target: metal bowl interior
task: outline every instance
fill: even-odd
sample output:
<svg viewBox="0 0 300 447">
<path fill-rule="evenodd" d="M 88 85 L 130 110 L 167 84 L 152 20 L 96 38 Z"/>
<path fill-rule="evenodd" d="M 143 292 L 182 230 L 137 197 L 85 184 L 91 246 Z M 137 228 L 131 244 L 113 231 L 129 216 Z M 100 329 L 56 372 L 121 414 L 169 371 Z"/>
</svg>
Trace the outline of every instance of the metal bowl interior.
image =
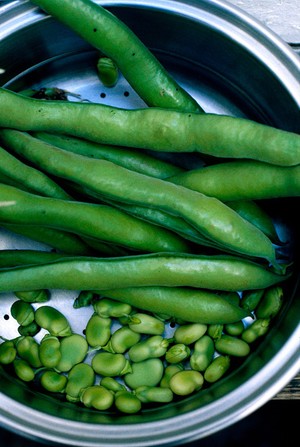
<svg viewBox="0 0 300 447">
<path fill-rule="evenodd" d="M 1 371 L 1 389 L 0 422 L 6 427 L 29 437 L 72 445 L 91 446 L 122 446 L 171 445 L 201 438 L 222 429 L 248 415 L 275 395 L 300 369 L 299 280 L 299 222 L 294 210 L 298 204 L 297 198 L 263 203 L 274 218 L 279 232 L 289 240 L 287 255 L 295 260 L 295 274 L 285 285 L 286 302 L 267 336 L 256 346 L 251 355 L 220 382 L 185 399 L 157 407 L 150 407 L 136 415 L 121 415 L 93 411 L 45 394 L 16 380 L 6 371 Z M 206 112 L 222 113 L 249 118 L 288 130 L 300 133 L 300 61 L 288 46 L 254 19 L 223 1 L 132 1 L 103 2 L 108 8 L 130 26 L 176 78 L 201 104 Z M 79 94 L 85 99 L 129 108 L 144 107 L 143 103 L 122 77 L 115 88 L 108 89 L 99 84 L 95 68 L 98 53 L 70 31 L 26 1 L 13 1 L 0 8 L 0 49 L 1 85 L 18 91 L 30 87 L 56 86 Z M 91 310 L 73 312 L 70 303 L 76 294 L 53 291 L 53 303 L 68 313 L 75 330 L 81 331 Z M 0 309 L 1 333 L 12 336 L 16 334 L 9 312 L 13 297 L 8 294 L 1 297 Z M 44 247 L 1 230 L 0 248 Z M 175 162 L 190 167 L 199 161 L 197 157 L 176 156 Z"/>
</svg>

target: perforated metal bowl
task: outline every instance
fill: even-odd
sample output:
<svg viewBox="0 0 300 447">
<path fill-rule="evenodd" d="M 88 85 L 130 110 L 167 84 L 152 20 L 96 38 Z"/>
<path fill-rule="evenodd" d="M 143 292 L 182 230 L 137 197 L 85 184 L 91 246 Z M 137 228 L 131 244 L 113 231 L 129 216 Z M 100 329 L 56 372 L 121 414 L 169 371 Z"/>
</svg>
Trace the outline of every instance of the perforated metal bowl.
<svg viewBox="0 0 300 447">
<path fill-rule="evenodd" d="M 0 372 L 0 422 L 4 427 L 35 439 L 85 447 L 118 446 L 149 446 L 178 444 L 200 438 L 219 431 L 254 411 L 281 390 L 296 374 L 300 368 L 300 329 L 299 320 L 300 308 L 298 274 L 299 247 L 298 240 L 300 226 L 294 211 L 299 204 L 296 199 L 271 202 L 267 206 L 276 219 L 279 230 L 292 235 L 296 274 L 287 286 L 286 302 L 271 331 L 242 365 L 220 382 L 181 401 L 147 409 L 136 415 L 120 415 L 93 411 L 52 397 L 21 383 L 4 371 Z M 206 111 L 246 117 L 300 133 L 300 60 L 289 47 L 270 31 L 240 10 L 221 0 L 210 1 L 122 0 L 98 2 L 106 6 L 130 26 L 151 49 L 176 78 L 201 104 Z M 106 89 L 100 84 L 95 71 L 96 52 L 78 37 L 27 1 L 2 2 L 0 10 L 0 84 L 19 91 L 30 86 L 37 87 L 56 86 L 79 94 L 85 99 L 132 108 L 144 105 L 122 77 L 114 89 Z M 81 331 L 91 311 L 87 309 L 80 312 L 72 310 L 72 302 L 77 293 L 53 291 L 52 303 L 67 313 L 75 330 Z M 14 297 L 4 293 L 0 299 L 1 334 L 11 338 L 17 334 L 9 309 Z M 1 229 L 0 248 L 47 248 Z M 184 156 L 177 162 L 190 163 Z"/>
</svg>

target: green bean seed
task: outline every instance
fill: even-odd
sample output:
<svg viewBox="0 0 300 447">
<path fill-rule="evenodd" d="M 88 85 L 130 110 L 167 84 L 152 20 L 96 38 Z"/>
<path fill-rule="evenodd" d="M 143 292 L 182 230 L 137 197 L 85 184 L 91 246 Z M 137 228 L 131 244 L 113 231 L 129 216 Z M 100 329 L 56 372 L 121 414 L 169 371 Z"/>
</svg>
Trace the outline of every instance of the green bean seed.
<svg viewBox="0 0 300 447">
<path fill-rule="evenodd" d="M 270 319 L 257 319 L 245 329 L 241 336 L 241 337 L 244 341 L 248 343 L 252 343 L 256 341 L 259 338 L 263 336 L 268 332 L 270 324 Z"/>
<path fill-rule="evenodd" d="M 35 317 L 34 312 L 35 312 L 33 307 L 30 303 L 19 300 L 13 303 L 11 307 L 11 314 L 14 319 L 21 325 L 25 326 L 32 323 L 33 322 Z"/>
<path fill-rule="evenodd" d="M 86 340 L 90 346 L 97 349 L 102 347 L 106 345 L 111 335 L 111 328 L 112 320 L 109 318 L 102 318 L 97 314 L 93 314 L 88 321 L 85 331 Z"/>
<path fill-rule="evenodd" d="M 49 301 L 50 297 L 50 291 L 45 289 L 41 289 L 43 290 L 25 291 L 16 291 L 15 293 L 16 297 L 17 297 L 22 300 L 29 303 L 43 303 Z"/>
<path fill-rule="evenodd" d="M 105 318 L 118 318 L 124 316 L 126 316 L 130 314 L 132 310 L 132 307 L 128 304 L 115 301 L 108 298 L 103 298 L 101 299 L 96 301 L 93 305 L 94 310 L 100 317 Z"/>
<path fill-rule="evenodd" d="M 98 410 L 106 410 L 110 408 L 113 404 L 114 400 L 114 395 L 111 391 L 100 385 L 93 385 L 83 390 L 80 396 L 80 400 L 86 407 L 90 408 L 90 407 L 94 408 Z"/>
<path fill-rule="evenodd" d="M 130 360 L 134 362 L 138 362 L 143 361 L 150 358 L 156 358 L 161 357 L 166 354 L 169 344 L 169 340 L 164 338 L 159 335 L 154 335 L 139 342 L 134 345 L 129 349 L 128 354 Z"/>
<path fill-rule="evenodd" d="M 115 353 L 119 353 L 123 354 L 129 349 L 140 341 L 141 335 L 135 331 L 126 326 L 124 326 L 117 329 L 112 335 L 108 343 L 104 348 L 109 351 Z"/>
<path fill-rule="evenodd" d="M 13 364 L 14 370 L 18 378 L 25 382 L 29 382 L 33 380 L 34 380 L 35 374 L 35 373 L 32 367 L 25 360 L 21 359 L 14 359 Z"/>
<path fill-rule="evenodd" d="M 114 378 L 113 377 L 105 376 L 106 377 L 102 377 L 100 381 L 100 385 L 115 393 L 119 391 L 121 391 L 126 390 L 126 386 L 121 383 Z"/>
<path fill-rule="evenodd" d="M 278 313 L 282 306 L 283 302 L 283 291 L 282 287 L 278 286 L 276 287 L 272 287 L 266 290 L 263 296 L 256 309 L 255 314 L 258 319 L 271 319 L 275 317 Z"/>
<path fill-rule="evenodd" d="M 66 317 L 58 310 L 50 306 L 45 305 L 38 308 L 35 312 L 35 320 L 38 325 L 42 328 L 46 329 L 51 335 L 61 337 L 72 335 L 72 331 L 69 323 Z"/>
<path fill-rule="evenodd" d="M 59 362 L 56 366 L 56 370 L 62 372 L 66 372 L 70 371 L 73 366 L 77 364 L 82 362 L 85 358 L 87 354 L 88 350 L 88 344 L 85 338 L 79 334 L 71 334 L 73 335 L 63 337 L 60 342 L 61 358 Z"/>
<path fill-rule="evenodd" d="M 204 372 L 212 361 L 214 356 L 215 348 L 214 341 L 209 335 L 205 335 L 198 340 L 197 340 L 194 346 L 194 349 L 190 358 L 190 364 L 192 369 L 197 371 Z"/>
<path fill-rule="evenodd" d="M 173 345 L 168 349 L 166 353 L 165 358 L 168 363 L 179 363 L 185 360 L 189 357 L 191 352 L 190 348 L 182 343 L 178 343 Z"/>
<path fill-rule="evenodd" d="M 21 336 L 34 336 L 39 332 L 41 328 L 39 327 L 35 321 L 33 321 L 33 322 L 25 326 L 21 325 L 18 327 L 18 331 Z"/>
<path fill-rule="evenodd" d="M 253 290 L 245 291 L 242 296 L 241 303 L 241 307 L 251 312 L 255 310 L 263 296 L 265 292 L 265 289 L 259 289 L 257 290 Z"/>
<path fill-rule="evenodd" d="M 109 87 L 113 87 L 117 83 L 118 77 L 118 68 L 114 61 L 110 58 L 106 57 L 100 57 L 97 63 L 97 70 L 100 81 L 102 82 L 104 86 Z"/>
<path fill-rule="evenodd" d="M 48 371 L 43 372 L 40 378 L 40 382 L 43 388 L 48 391 L 51 392 L 56 393 L 60 393 L 64 392 L 67 384 L 68 380 L 66 376 L 55 371 L 50 370 L 46 370 Z"/>
<path fill-rule="evenodd" d="M 142 404 L 140 400 L 136 395 L 131 392 L 127 390 L 121 390 L 123 391 L 118 391 L 115 396 L 115 405 L 118 410 L 124 413 L 131 414 L 132 414 L 136 413 L 140 411 L 142 407 Z"/>
<path fill-rule="evenodd" d="M 244 325 L 242 320 L 234 323 L 231 323 L 224 325 L 224 330 L 228 335 L 235 336 L 239 336 L 244 330 Z"/>
<path fill-rule="evenodd" d="M 215 341 L 215 347 L 218 352 L 222 354 L 234 356 L 239 357 L 243 357 L 249 355 L 250 351 L 250 347 L 247 342 L 241 339 L 229 335 L 223 334 L 220 338 Z"/>
<path fill-rule="evenodd" d="M 121 376 L 128 373 L 131 369 L 130 363 L 123 354 L 106 352 L 99 352 L 93 357 L 91 365 L 96 373 L 105 376 L 113 377 L 117 376 Z"/>
<path fill-rule="evenodd" d="M 17 352 L 14 342 L 9 340 L 5 340 L 4 342 L 0 344 L 0 364 L 7 365 L 13 363 L 13 362 L 16 358 Z"/>
<path fill-rule="evenodd" d="M 224 325 L 222 324 L 211 324 L 208 326 L 207 333 L 212 339 L 216 340 L 220 338 L 223 332 Z"/>
<path fill-rule="evenodd" d="M 174 333 L 174 338 L 176 343 L 182 343 L 186 345 L 189 345 L 193 343 L 197 340 L 204 335 L 207 330 L 207 325 L 198 323 L 193 323 L 195 324 L 187 324 L 177 327 Z"/>
<path fill-rule="evenodd" d="M 226 373 L 230 366 L 231 360 L 230 362 L 230 358 L 228 355 L 222 356 L 224 355 L 220 355 L 215 358 L 210 364 L 204 372 L 204 378 L 207 382 L 212 383 L 213 383 L 220 379 Z"/>
<path fill-rule="evenodd" d="M 56 337 L 48 334 L 43 337 L 39 346 L 39 355 L 42 365 L 49 368 L 54 368 L 57 366 L 61 359 L 60 340 Z"/>
<path fill-rule="evenodd" d="M 174 394 L 182 396 L 186 396 L 202 388 L 204 381 L 203 376 L 200 372 L 192 370 L 184 370 L 177 373 L 171 378 L 170 383 L 170 388 Z"/>
<path fill-rule="evenodd" d="M 178 372 L 183 370 L 183 368 L 182 364 L 170 364 L 165 367 L 163 376 L 160 382 L 159 386 L 163 388 L 169 388 L 170 386 L 170 381 L 173 376 L 174 375 Z"/>
<path fill-rule="evenodd" d="M 139 387 L 135 390 L 135 394 L 141 402 L 146 403 L 150 402 L 154 402 L 167 403 L 172 401 L 173 399 L 173 393 L 170 388 L 154 387 L 144 386 L 140 386 L 142 387 Z"/>
<path fill-rule="evenodd" d="M 95 378 L 95 374 L 93 368 L 89 364 L 85 363 L 81 363 L 74 365 L 71 369 L 68 374 L 68 379 L 65 390 L 66 395 L 66 399 L 71 402 L 76 402 L 80 400 L 80 395 L 83 390 L 94 385 Z"/>
<path fill-rule="evenodd" d="M 147 359 L 147 360 L 135 363 L 132 363 L 132 371 L 124 376 L 125 384 L 132 389 L 136 389 L 140 386 L 157 386 L 161 380 L 163 375 L 164 370 L 164 366 L 162 361 L 156 357 L 152 359 Z"/>
<path fill-rule="evenodd" d="M 39 355 L 39 345 L 35 339 L 33 337 L 29 336 L 21 336 L 16 342 L 16 348 L 18 355 L 22 358 L 20 359 L 26 360 L 31 367 L 38 368 L 42 366 L 42 364 Z"/>
</svg>

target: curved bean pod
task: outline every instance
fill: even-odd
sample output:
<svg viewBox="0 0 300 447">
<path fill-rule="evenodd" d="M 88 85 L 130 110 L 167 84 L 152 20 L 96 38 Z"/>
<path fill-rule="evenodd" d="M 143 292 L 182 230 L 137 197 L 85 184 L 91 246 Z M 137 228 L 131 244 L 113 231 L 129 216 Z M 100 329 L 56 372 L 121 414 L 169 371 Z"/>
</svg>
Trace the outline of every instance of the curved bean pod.
<svg viewBox="0 0 300 447">
<path fill-rule="evenodd" d="M 280 166 L 294 166 L 300 164 L 300 135 L 246 119 L 214 114 L 203 114 L 158 108 L 148 108 L 128 110 L 92 103 L 84 103 L 60 101 L 44 101 L 25 97 L 1 88 L 0 93 L 0 102 L 1 106 L 0 123 L 1 127 L 6 127 L 29 131 L 41 131 L 65 133 L 102 143 L 162 151 L 175 152 L 199 152 L 221 158 L 249 158 Z M 26 110 L 26 114 L 20 114 L 21 110 Z"/>
<path fill-rule="evenodd" d="M 86 140 L 73 137 L 68 135 L 58 134 L 52 134 L 44 132 L 37 132 L 32 134 L 37 138 L 62 149 L 82 155 L 97 159 L 105 159 L 128 169 L 148 175 L 152 177 L 164 179 L 183 172 L 183 169 L 172 164 L 154 157 L 144 152 L 137 149 L 101 144 Z"/>
<path fill-rule="evenodd" d="M 284 197 L 294 197 L 300 195 L 300 166 L 276 166 L 272 164 L 251 160 L 240 160 L 238 161 L 231 161 L 204 167 L 179 174 L 170 179 L 172 182 L 215 197 L 225 201 L 233 201 L 243 199 L 251 200 L 268 199 Z"/>
<path fill-rule="evenodd" d="M 0 199 L 3 205 L 0 210 L 0 221 L 10 224 L 34 225 L 35 226 L 42 225 L 56 230 L 60 230 L 106 242 L 126 246 L 131 249 L 151 252 L 162 251 L 181 251 L 186 252 L 190 251 L 188 245 L 183 239 L 167 230 L 150 224 L 109 206 L 80 202 L 69 201 L 47 197 L 43 197 L 29 193 L 7 185 L 0 184 Z"/>
<path fill-rule="evenodd" d="M 0 292 L 11 291 L 45 289 L 89 290 L 102 291 L 130 287 L 161 286 L 167 287 L 184 286 L 207 289 L 235 291 L 267 287 L 287 279 L 289 275 L 278 274 L 254 262 L 231 256 L 213 256 L 161 253 L 114 258 L 90 258 L 81 257 L 67 258 L 47 263 L 13 268 L 0 271 Z M 171 314 L 166 309 L 156 309 L 155 313 Z M 219 301 L 227 301 L 218 296 Z M 108 298 L 112 297 L 107 294 Z"/>
<path fill-rule="evenodd" d="M 46 147 L 43 148 L 43 142 L 32 137 L 28 134 L 10 130 L 2 130 L 0 133 L 10 147 L 14 150 L 29 158 L 34 163 L 38 164 L 41 169 L 45 169 L 48 173 L 74 181 L 79 185 L 86 187 L 97 196 L 104 197 L 122 202 L 127 202 L 143 206 L 147 206 L 180 216 L 197 229 L 204 236 L 215 241 L 221 246 L 230 250 L 250 256 L 262 257 L 268 259 L 271 263 L 276 263 L 276 258 L 275 250 L 270 240 L 264 233 L 241 217 L 233 210 L 220 201 L 216 199 L 160 179 L 147 176 L 127 169 L 105 160 L 95 160 L 65 151 L 45 143 Z M 79 204 L 68 202 L 68 208 Z"/>
<path fill-rule="evenodd" d="M 98 4 L 85 0 L 64 1 L 63 6 L 60 0 L 34 0 L 33 2 L 76 32 L 86 41 L 112 59 L 117 65 L 124 76 L 134 89 L 148 105 L 179 109 L 191 111 L 202 111 L 200 107 L 192 97 L 180 87 L 167 71 L 130 28 L 109 11 Z"/>
</svg>

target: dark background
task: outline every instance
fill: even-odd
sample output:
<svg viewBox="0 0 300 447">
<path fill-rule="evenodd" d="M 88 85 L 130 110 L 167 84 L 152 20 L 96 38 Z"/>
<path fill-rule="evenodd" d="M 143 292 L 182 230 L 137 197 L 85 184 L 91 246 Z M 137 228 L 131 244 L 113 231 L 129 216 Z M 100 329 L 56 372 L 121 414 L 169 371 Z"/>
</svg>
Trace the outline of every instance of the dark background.
<svg viewBox="0 0 300 447">
<path fill-rule="evenodd" d="M 215 434 L 203 439 L 185 444 L 184 447 L 260 447 L 286 447 L 292 445 L 297 445 L 295 439 L 299 438 L 300 428 L 300 400 L 271 400 L 262 407 L 244 419 Z M 8 431 L 0 428 L 0 447 L 45 447 L 45 444 L 26 439 Z M 56 447 L 64 447 L 61 445 L 56 445 Z"/>
</svg>

